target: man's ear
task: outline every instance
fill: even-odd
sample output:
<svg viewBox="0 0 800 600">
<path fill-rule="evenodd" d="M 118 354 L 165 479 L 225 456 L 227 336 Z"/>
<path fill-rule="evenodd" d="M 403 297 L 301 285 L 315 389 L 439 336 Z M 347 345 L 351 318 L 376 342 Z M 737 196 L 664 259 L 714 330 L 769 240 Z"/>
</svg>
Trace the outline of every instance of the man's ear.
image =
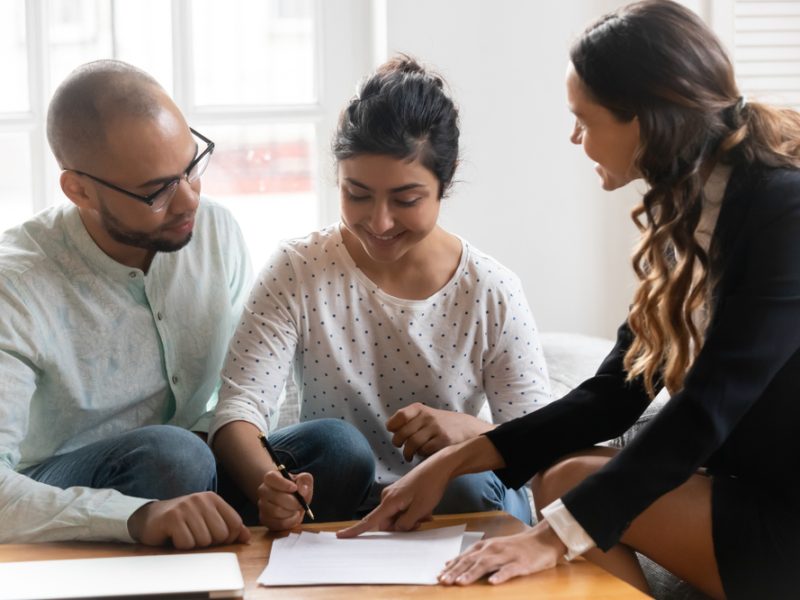
<svg viewBox="0 0 800 600">
<path fill-rule="evenodd" d="M 85 178 L 73 171 L 65 170 L 61 172 L 59 183 L 63 192 L 79 209 L 89 209 L 93 210 L 97 208 L 97 199 L 93 189 L 88 184 Z"/>
</svg>

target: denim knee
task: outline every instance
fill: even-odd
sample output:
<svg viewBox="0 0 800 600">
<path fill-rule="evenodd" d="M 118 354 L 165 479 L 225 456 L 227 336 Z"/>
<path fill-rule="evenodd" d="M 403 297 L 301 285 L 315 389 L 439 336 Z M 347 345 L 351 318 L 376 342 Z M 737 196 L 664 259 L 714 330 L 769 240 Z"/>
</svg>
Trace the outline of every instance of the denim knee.
<svg viewBox="0 0 800 600">
<path fill-rule="evenodd" d="M 312 501 L 313 510 L 320 521 L 352 519 L 375 479 L 375 460 L 372 448 L 362 433 L 350 423 L 335 419 L 320 419 L 300 423 L 275 432 L 271 437 L 276 452 L 291 470 L 310 472 L 314 477 L 314 497 Z"/>
<path fill-rule="evenodd" d="M 275 433 L 273 444 L 279 454 L 284 454 L 293 468 L 311 471 L 323 477 L 328 473 L 346 468 L 351 477 L 373 482 L 375 472 L 375 461 L 373 451 L 365 437 L 351 424 L 342 420 L 329 418 L 303 422 Z"/>
<path fill-rule="evenodd" d="M 131 472 L 136 474 L 137 485 L 142 488 L 137 495 L 160 499 L 167 499 L 198 492 L 216 490 L 216 466 L 214 457 L 207 444 L 194 433 L 178 427 L 166 425 L 157 425 L 142 428 L 131 433 L 135 436 L 136 444 L 127 455 L 126 461 Z"/>
<path fill-rule="evenodd" d="M 435 512 L 440 513 L 457 513 L 478 512 L 498 510 L 503 510 L 506 489 L 499 480 L 490 473 L 476 473 L 457 477 L 448 484 L 444 495 Z"/>
<path fill-rule="evenodd" d="M 524 489 L 516 490 L 506 488 L 496 475 L 490 472 L 485 472 L 460 476 L 450 482 L 441 501 L 434 511 L 438 514 L 474 512 L 501 510 L 513 516 L 526 524 L 532 524 L 532 513 L 529 501 Z"/>
</svg>

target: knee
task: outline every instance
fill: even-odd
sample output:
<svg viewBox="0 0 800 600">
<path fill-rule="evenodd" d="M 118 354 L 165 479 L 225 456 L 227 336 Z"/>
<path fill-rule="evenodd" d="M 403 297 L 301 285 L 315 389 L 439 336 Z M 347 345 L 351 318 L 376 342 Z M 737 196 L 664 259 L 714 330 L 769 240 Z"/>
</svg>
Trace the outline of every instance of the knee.
<svg viewBox="0 0 800 600">
<path fill-rule="evenodd" d="M 300 428 L 303 442 L 304 454 L 309 458 L 305 461 L 295 456 L 297 463 L 305 462 L 305 465 L 297 464 L 298 468 L 304 466 L 318 477 L 323 474 L 334 474 L 355 484 L 363 481 L 367 485 L 371 485 L 375 477 L 375 460 L 373 450 L 364 435 L 350 423 L 339 419 L 321 419 L 301 423 Z"/>
<path fill-rule="evenodd" d="M 540 472 L 533 479 L 531 485 L 537 516 L 541 520 L 540 510 L 560 497 L 596 470 L 596 466 L 589 456 L 577 456 L 565 459 Z"/>
<path fill-rule="evenodd" d="M 205 442 L 196 434 L 178 427 L 166 425 L 144 427 L 137 431 L 137 447 L 131 457 L 152 474 L 148 497 L 167 499 L 198 492 L 216 490 L 216 466 L 213 454 Z"/>
<path fill-rule="evenodd" d="M 344 421 L 335 419 L 319 419 L 288 427 L 274 434 L 276 452 L 289 468 L 310 472 L 314 477 L 314 494 L 312 505 L 317 518 L 320 522 L 352 519 L 367 496 L 375 478 L 375 461 L 372 449 L 365 437 L 352 425 Z"/>
<path fill-rule="evenodd" d="M 332 419 L 324 419 L 319 425 L 326 430 L 327 440 L 326 450 L 329 463 L 338 464 L 349 471 L 353 480 L 364 481 L 371 485 L 375 477 L 375 460 L 373 451 L 369 443 L 363 434 L 351 424 L 342 420 Z"/>
<path fill-rule="evenodd" d="M 504 498 L 507 490 L 499 480 L 490 473 L 478 473 L 459 476 L 452 480 L 448 485 L 443 498 L 436 510 L 437 514 L 448 512 L 455 513 L 478 512 L 500 510 L 504 510 Z"/>
</svg>

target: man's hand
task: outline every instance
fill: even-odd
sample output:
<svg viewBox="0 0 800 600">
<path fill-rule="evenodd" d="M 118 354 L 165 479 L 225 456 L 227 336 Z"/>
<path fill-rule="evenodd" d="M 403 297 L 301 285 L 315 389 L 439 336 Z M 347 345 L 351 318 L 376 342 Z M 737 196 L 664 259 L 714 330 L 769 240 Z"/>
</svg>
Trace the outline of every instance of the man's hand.
<svg viewBox="0 0 800 600">
<path fill-rule="evenodd" d="M 281 531 L 291 529 L 301 524 L 305 514 L 303 509 L 293 494 L 297 490 L 309 505 L 312 499 L 314 482 L 311 473 L 302 473 L 292 476 L 295 481 L 290 481 L 284 478 L 278 470 L 271 470 L 264 475 L 264 479 L 258 488 L 258 499 L 259 521 L 272 531 Z"/>
<path fill-rule="evenodd" d="M 494 428 L 494 425 L 467 414 L 432 408 L 420 403 L 414 403 L 397 411 L 386 422 L 387 429 L 394 434 L 391 442 L 397 447 L 403 447 L 403 457 L 408 461 L 412 460 L 415 454 L 425 458 L 448 446 L 468 440 Z"/>
<path fill-rule="evenodd" d="M 142 544 L 156 546 L 163 545 L 170 541 L 175 548 L 186 550 L 201 547 L 238 542 L 249 542 L 250 532 L 244 525 L 237 512 L 216 494 L 212 492 L 201 492 L 168 500 L 151 502 L 139 508 L 128 520 L 128 529 L 133 539 Z"/>
</svg>

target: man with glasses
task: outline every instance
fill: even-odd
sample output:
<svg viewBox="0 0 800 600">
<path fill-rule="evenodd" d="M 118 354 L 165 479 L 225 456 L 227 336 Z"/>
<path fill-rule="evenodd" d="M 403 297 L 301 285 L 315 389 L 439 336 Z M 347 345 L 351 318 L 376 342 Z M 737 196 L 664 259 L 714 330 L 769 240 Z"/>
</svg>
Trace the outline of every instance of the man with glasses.
<svg viewBox="0 0 800 600">
<path fill-rule="evenodd" d="M 226 209 L 200 198 L 200 179 L 214 151 L 214 142 L 188 126 L 179 109 L 151 76 L 125 63 L 105 60 L 87 64 L 72 72 L 56 91 L 48 110 L 47 133 L 52 150 L 61 169 L 60 186 L 70 203 L 47 210 L 0 236 L 0 541 L 121 540 L 188 548 L 247 540 L 250 535 L 236 512 L 213 492 L 216 485 L 215 462 L 203 438 L 215 403 L 221 364 L 250 285 L 250 266 L 241 232 Z"/>
</svg>

